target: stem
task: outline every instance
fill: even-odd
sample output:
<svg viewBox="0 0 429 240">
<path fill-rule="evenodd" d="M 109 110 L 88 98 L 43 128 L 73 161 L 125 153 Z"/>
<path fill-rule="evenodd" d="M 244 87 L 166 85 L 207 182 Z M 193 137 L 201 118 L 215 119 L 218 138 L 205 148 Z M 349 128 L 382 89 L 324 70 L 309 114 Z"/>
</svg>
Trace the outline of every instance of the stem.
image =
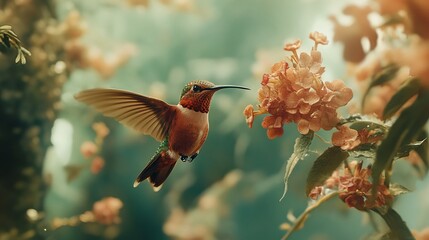
<svg viewBox="0 0 429 240">
<path fill-rule="evenodd" d="M 320 139 L 320 140 L 326 144 L 331 145 L 333 144 L 329 141 L 321 137 L 320 135 L 316 134 L 315 135 L 316 137 Z"/>
<path fill-rule="evenodd" d="M 391 208 L 390 208 L 386 211 L 384 211 L 380 210 L 376 208 L 374 209 L 370 209 L 380 215 L 384 220 L 390 229 L 391 231 L 389 235 L 389 239 L 396 240 L 413 240 L 415 239 L 412 234 L 408 227 L 407 227 L 405 223 L 397 212 Z"/>
<path fill-rule="evenodd" d="M 307 207 L 303 213 L 299 216 L 291 227 L 288 231 L 282 238 L 282 240 L 285 240 L 289 238 L 293 232 L 301 228 L 311 212 L 318 207 L 323 203 L 338 195 L 339 192 L 336 191 L 324 196 L 317 201 L 313 204 Z"/>
</svg>

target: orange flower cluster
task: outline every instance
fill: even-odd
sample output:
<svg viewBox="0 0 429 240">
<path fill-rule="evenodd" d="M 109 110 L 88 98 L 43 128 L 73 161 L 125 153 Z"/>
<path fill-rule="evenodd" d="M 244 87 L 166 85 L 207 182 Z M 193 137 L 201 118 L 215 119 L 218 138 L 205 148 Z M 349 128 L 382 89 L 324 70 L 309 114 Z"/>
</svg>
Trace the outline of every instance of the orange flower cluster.
<svg viewBox="0 0 429 240">
<path fill-rule="evenodd" d="M 345 86 L 344 82 L 340 80 L 336 80 L 331 82 L 324 82 L 321 78 L 324 71 L 321 54 L 317 49 L 318 44 L 324 45 L 328 43 L 326 36 L 320 33 L 316 32 L 310 34 L 310 38 L 316 43 L 310 53 L 303 52 L 298 55 L 297 51 L 301 45 L 301 40 L 285 44 L 284 49 L 293 53 L 289 59 L 291 64 L 285 61 L 281 61 L 273 65 L 270 73 L 263 75 L 258 95 L 259 104 L 259 108 L 256 112 L 251 105 L 247 106 L 244 112 L 249 127 L 252 127 L 255 115 L 269 113 L 270 115 L 265 117 L 263 121 L 262 126 L 267 129 L 267 134 L 270 139 L 283 135 L 283 124 L 291 122 L 297 123 L 298 127 L 298 131 L 302 134 L 306 134 L 310 131 L 317 131 L 321 129 L 330 130 L 338 123 L 339 119 L 336 112 L 337 108 L 346 105 L 351 99 L 353 95 L 352 90 Z"/>
<path fill-rule="evenodd" d="M 384 184 L 379 184 L 376 198 L 372 201 L 370 201 L 371 196 L 372 184 L 369 180 L 371 173 L 371 166 L 362 169 L 363 162 L 352 161 L 349 165 L 350 169 L 346 167 L 341 171 L 340 170 L 334 171 L 330 178 L 326 180 L 324 185 L 313 188 L 309 194 L 309 198 L 316 199 L 323 195 L 327 192 L 338 191 L 340 199 L 344 201 L 349 207 L 353 207 L 359 210 L 366 210 L 391 204 L 393 200 L 393 196 Z"/>
<path fill-rule="evenodd" d="M 359 210 L 366 210 L 392 204 L 393 198 L 388 188 L 383 184 L 379 184 L 376 198 L 372 201 L 368 201 L 371 196 L 372 183 L 368 180 L 371 174 L 371 170 L 370 166 L 362 170 L 362 162 L 360 162 L 355 165 L 353 173 L 346 168 L 344 171 L 344 175 L 339 177 L 339 196 L 349 207 L 353 207 Z"/>
</svg>

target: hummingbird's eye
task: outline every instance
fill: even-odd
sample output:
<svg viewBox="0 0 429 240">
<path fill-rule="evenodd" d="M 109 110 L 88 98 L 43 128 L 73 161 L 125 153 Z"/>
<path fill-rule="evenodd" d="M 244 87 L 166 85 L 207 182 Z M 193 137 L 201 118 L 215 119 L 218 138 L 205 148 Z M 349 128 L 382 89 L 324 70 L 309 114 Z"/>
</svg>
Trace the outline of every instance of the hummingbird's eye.
<svg viewBox="0 0 429 240">
<path fill-rule="evenodd" d="M 201 87 L 197 85 L 193 85 L 192 90 L 194 92 L 201 92 L 202 90 L 202 88 Z"/>
</svg>

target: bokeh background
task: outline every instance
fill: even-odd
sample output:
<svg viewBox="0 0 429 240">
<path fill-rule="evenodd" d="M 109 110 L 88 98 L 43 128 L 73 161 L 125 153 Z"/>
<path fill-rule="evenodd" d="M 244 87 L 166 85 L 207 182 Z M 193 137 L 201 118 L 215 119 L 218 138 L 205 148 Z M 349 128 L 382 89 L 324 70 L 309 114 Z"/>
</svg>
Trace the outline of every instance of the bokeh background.
<svg viewBox="0 0 429 240">
<path fill-rule="evenodd" d="M 51 10 L 59 21 L 81 30 L 77 45 L 85 48 L 85 58 L 74 47 L 75 42 L 66 39 L 57 46 L 68 46 L 68 60 L 61 54 L 49 56 L 55 71 L 66 74 L 57 88 L 60 92 L 49 138 L 50 142 L 43 157 L 43 179 L 47 186 L 43 190 L 43 219 L 38 226 L 38 234 L 47 239 L 280 239 L 286 232 L 279 227 L 285 222 L 290 211 L 297 215 L 306 208 L 305 183 L 312 161 L 301 161 L 290 178 L 288 195 L 282 200 L 284 167 L 293 150 L 293 145 L 298 133 L 295 126 L 286 126 L 284 136 L 274 140 L 268 140 L 265 129 L 260 126 L 261 119 L 257 119 L 252 129 L 248 129 L 242 112 L 246 104 L 257 104 L 257 92 L 262 74 L 268 71 L 271 65 L 286 55 L 282 48 L 284 41 L 298 38 L 303 39 L 303 48 L 310 50 L 312 42 L 306 40 L 311 31 L 323 32 L 332 40 L 333 26 L 327 17 L 340 13 L 343 6 L 353 1 L 315 0 L 287 1 L 283 0 L 258 1 L 204 0 L 122 1 L 118 0 L 58 0 L 52 2 Z M 186 83 L 198 79 L 205 79 L 218 84 L 235 84 L 251 87 L 251 91 L 223 90 L 213 97 L 210 114 L 210 134 L 198 157 L 192 164 L 179 162 L 160 192 L 154 193 L 146 181 L 137 188 L 132 187 L 134 179 L 153 154 L 159 143 L 97 113 L 93 109 L 74 100 L 73 95 L 81 90 L 96 87 L 120 88 L 159 98 L 171 103 L 177 103 L 181 90 Z M 295 233 L 291 239 L 360 239 L 374 231 L 365 215 L 355 210 L 350 210 L 339 200 L 333 200 L 313 213 L 302 231 Z M 400 198 L 395 207 L 412 229 L 421 229 L 429 224 L 429 207 L 425 198 L 429 193 L 429 179 L 416 183 L 407 177 L 400 176 L 403 184 L 416 191 Z M 121 199 L 120 223 L 111 225 L 79 223 L 75 226 L 63 226 L 56 229 L 49 224 L 56 219 L 73 217 L 92 209 L 93 203 L 107 196 Z M 353 87 L 354 83 L 347 78 L 346 65 L 342 58 L 342 45 L 331 43 L 320 48 L 323 55 L 327 80 L 342 79 Z M 82 143 L 96 139 L 96 133 L 92 127 L 94 122 L 103 122 L 109 130 L 96 155 L 105 161 L 100 171 L 91 171 L 90 160 L 82 155 Z M 314 159 L 327 144 L 316 140 L 307 159 Z M 4 8 L 13 2 L 18 5 L 44 1 L 12 1 L 3 3 Z M 38 31 L 58 31 L 43 24 Z M 3 16 L 1 24 L 12 25 Z M 404 162 L 403 168 L 412 171 L 410 166 Z M 17 11 L 14 17 L 25 18 Z M 44 61 L 29 57 L 27 61 Z M 3 61 L 13 62 L 13 58 L 7 58 Z M 31 50 L 31 42 L 27 42 L 27 47 Z M 13 194 L 1 191 L 0 195 Z"/>
</svg>

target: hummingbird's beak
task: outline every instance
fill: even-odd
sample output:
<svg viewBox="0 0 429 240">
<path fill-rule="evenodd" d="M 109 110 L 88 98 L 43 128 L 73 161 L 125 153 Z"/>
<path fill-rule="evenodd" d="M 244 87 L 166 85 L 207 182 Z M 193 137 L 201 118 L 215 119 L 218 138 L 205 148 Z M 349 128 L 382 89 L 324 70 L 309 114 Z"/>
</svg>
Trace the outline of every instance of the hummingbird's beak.
<svg viewBox="0 0 429 240">
<path fill-rule="evenodd" d="M 217 91 L 221 89 L 230 88 L 242 89 L 246 90 L 250 90 L 250 88 L 245 87 L 241 86 L 231 85 L 217 85 L 219 86 L 215 86 L 210 88 L 206 88 L 205 90 L 210 90 Z"/>
</svg>

